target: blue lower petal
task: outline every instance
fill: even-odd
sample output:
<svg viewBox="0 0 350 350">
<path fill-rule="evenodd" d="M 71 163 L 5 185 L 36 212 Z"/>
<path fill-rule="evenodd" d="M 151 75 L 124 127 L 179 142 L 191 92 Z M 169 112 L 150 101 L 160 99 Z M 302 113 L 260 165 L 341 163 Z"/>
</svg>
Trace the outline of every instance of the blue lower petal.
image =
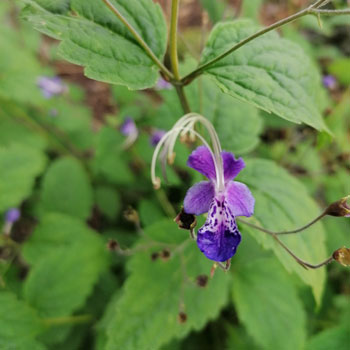
<svg viewBox="0 0 350 350">
<path fill-rule="evenodd" d="M 237 229 L 235 233 L 228 230 L 224 230 L 219 233 L 215 233 L 208 231 L 203 230 L 200 232 L 198 232 L 197 240 L 197 244 L 199 248 L 202 252 L 208 259 L 216 261 L 223 262 L 231 258 L 235 255 L 237 248 L 241 241 L 241 235 Z"/>
<path fill-rule="evenodd" d="M 223 195 L 219 195 L 214 198 L 208 213 L 208 217 L 205 224 L 199 229 L 197 239 L 197 244 L 199 248 L 207 258 L 216 261 L 222 262 L 232 258 L 236 252 L 236 250 L 241 241 L 241 235 L 236 225 L 235 218 L 230 209 Z"/>
</svg>

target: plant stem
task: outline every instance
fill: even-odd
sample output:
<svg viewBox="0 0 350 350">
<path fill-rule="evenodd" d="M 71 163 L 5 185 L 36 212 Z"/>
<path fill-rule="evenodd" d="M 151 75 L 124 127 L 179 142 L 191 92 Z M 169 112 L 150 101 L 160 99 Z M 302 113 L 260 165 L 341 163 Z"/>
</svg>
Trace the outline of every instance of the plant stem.
<svg viewBox="0 0 350 350">
<path fill-rule="evenodd" d="M 240 219 L 236 219 L 240 222 L 255 229 L 257 229 L 268 234 L 273 237 L 274 240 L 299 264 L 304 268 L 306 269 L 310 268 L 312 269 L 316 269 L 326 265 L 330 263 L 334 260 L 333 256 L 332 256 L 328 258 L 324 261 L 318 264 L 312 264 L 303 260 L 298 257 L 280 240 L 277 235 L 279 233 L 275 233 L 269 230 L 264 229 L 258 226 L 245 221 Z M 315 218 L 314 222 L 318 221 Z M 309 224 L 305 226 L 312 226 Z M 321 213 L 320 217 L 323 216 Z"/>
<path fill-rule="evenodd" d="M 324 261 L 318 264 L 311 264 L 303 260 L 298 257 L 275 235 L 272 235 L 273 237 L 279 245 L 287 251 L 300 265 L 306 269 L 308 268 L 315 269 L 319 268 L 330 263 L 334 260 L 333 256 L 332 256 L 328 258 Z"/>
<path fill-rule="evenodd" d="M 172 69 L 174 76 L 174 78 L 178 81 L 180 80 L 179 67 L 178 59 L 177 44 L 177 30 L 178 16 L 179 4 L 179 0 L 172 0 L 171 14 L 170 33 L 169 41 L 170 47 L 170 57 Z"/>
<path fill-rule="evenodd" d="M 91 322 L 93 318 L 91 314 L 87 314 L 85 315 L 71 316 L 61 317 L 51 318 L 47 318 L 43 320 L 44 325 L 49 327 L 52 326 L 62 325 L 69 324 L 78 324 Z"/>
<path fill-rule="evenodd" d="M 319 15 L 331 16 L 336 15 L 349 15 L 350 13 L 350 8 L 346 8 L 348 9 L 338 10 L 330 10 L 314 9 L 310 10 L 311 15 L 312 14 Z"/>
<path fill-rule="evenodd" d="M 182 107 L 185 114 L 190 113 L 191 111 L 189 104 L 189 103 L 185 94 L 184 87 L 179 85 L 175 85 L 175 88 L 180 101 Z"/>
<path fill-rule="evenodd" d="M 152 50 L 133 27 L 127 20 L 119 11 L 109 0 L 102 0 L 109 8 L 119 19 L 127 28 L 135 38 L 140 45 L 159 68 L 163 73 L 166 76 L 171 79 L 175 77 L 173 75 L 157 57 L 153 52 Z"/>
<path fill-rule="evenodd" d="M 285 231 L 279 231 L 275 232 L 256 225 L 246 221 L 239 218 L 238 220 L 243 223 L 253 228 L 269 234 L 272 235 L 280 235 L 293 234 L 301 232 L 308 228 L 324 217 L 326 215 L 326 211 L 322 213 L 310 222 L 307 224 L 299 228 L 293 230 Z"/>
<path fill-rule="evenodd" d="M 193 71 L 181 79 L 181 81 L 184 85 L 188 84 L 199 75 L 206 69 L 246 44 L 255 39 L 267 33 L 288 23 L 292 22 L 301 17 L 311 14 L 315 15 L 320 14 L 330 15 L 335 14 L 349 14 L 348 10 L 319 10 L 318 8 L 326 3 L 327 0 L 320 0 L 312 5 L 292 15 L 276 22 L 267 27 L 262 29 L 250 36 L 242 40 L 221 54 L 204 64 L 199 66 Z"/>
</svg>

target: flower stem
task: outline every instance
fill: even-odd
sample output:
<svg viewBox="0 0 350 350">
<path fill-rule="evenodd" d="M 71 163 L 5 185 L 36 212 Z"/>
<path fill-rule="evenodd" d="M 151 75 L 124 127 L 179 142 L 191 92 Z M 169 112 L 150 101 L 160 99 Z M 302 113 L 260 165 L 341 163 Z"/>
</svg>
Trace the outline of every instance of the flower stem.
<svg viewBox="0 0 350 350">
<path fill-rule="evenodd" d="M 127 20 L 111 2 L 112 1 L 106 0 L 102 0 L 109 8 L 119 19 L 127 28 L 135 38 L 140 45 L 146 52 L 149 56 L 160 69 L 163 73 L 167 77 L 172 79 L 174 77 L 173 75 L 164 65 L 157 57 L 152 50 L 139 34 Z"/>
<path fill-rule="evenodd" d="M 170 47 L 170 57 L 172 69 L 174 76 L 174 78 L 178 81 L 180 80 L 179 67 L 178 59 L 177 44 L 177 30 L 178 16 L 179 4 L 179 0 L 172 0 L 171 14 L 170 33 L 169 41 Z"/>
<path fill-rule="evenodd" d="M 193 80 L 198 76 L 206 69 L 246 44 L 255 39 L 269 32 L 286 24 L 294 21 L 299 18 L 310 14 L 317 15 L 323 14 L 326 15 L 330 15 L 349 14 L 350 10 L 320 10 L 319 7 L 324 5 L 328 0 L 319 0 L 312 5 L 290 16 L 276 22 L 267 27 L 262 29 L 250 36 L 242 40 L 221 54 L 204 64 L 199 66 L 193 71 L 181 79 L 181 82 L 185 85 L 189 84 Z"/>
<path fill-rule="evenodd" d="M 237 218 L 238 221 L 242 223 L 255 229 L 257 229 L 270 235 L 294 260 L 304 268 L 306 269 L 310 268 L 311 269 L 317 269 L 330 263 L 334 260 L 333 256 L 330 257 L 320 263 L 316 264 L 312 264 L 308 262 L 303 260 L 295 255 L 278 237 L 277 234 L 269 230 L 264 229 L 258 226 L 245 221 Z"/>
<path fill-rule="evenodd" d="M 305 230 L 320 220 L 325 216 L 327 215 L 326 211 L 324 211 L 318 216 L 310 222 L 307 224 L 299 228 L 293 230 L 287 231 L 279 231 L 275 232 L 264 228 L 246 221 L 239 218 L 238 220 L 243 223 L 253 228 L 269 234 L 272 235 L 280 235 L 293 234 L 301 232 Z"/>
</svg>

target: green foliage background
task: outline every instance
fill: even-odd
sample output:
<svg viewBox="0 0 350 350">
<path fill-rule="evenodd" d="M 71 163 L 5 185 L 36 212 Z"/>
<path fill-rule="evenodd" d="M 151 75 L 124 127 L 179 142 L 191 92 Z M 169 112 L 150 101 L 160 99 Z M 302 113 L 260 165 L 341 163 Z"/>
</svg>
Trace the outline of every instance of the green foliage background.
<svg viewBox="0 0 350 350">
<path fill-rule="evenodd" d="M 203 256 L 185 231 L 179 230 L 173 220 L 189 187 L 202 178 L 184 165 L 192 146 L 177 144 L 175 164 L 167 169 L 168 182 L 158 193 L 153 190 L 150 177 L 150 166 L 153 150 L 148 138 L 154 129 L 169 129 L 184 112 L 174 89 L 157 90 L 158 68 L 122 24 L 102 2 L 91 0 L 23 0 L 16 3 L 6 0 L 0 2 L 0 213 L 4 214 L 11 207 L 21 207 L 22 217 L 13 227 L 10 239 L 0 235 L 0 350 L 87 350 L 186 350 L 209 349 L 346 350 L 350 343 L 350 293 L 349 270 L 336 264 L 317 270 L 304 270 L 269 236 L 240 223 L 242 242 L 227 274 L 218 269 L 205 287 L 197 285 L 198 276 L 209 276 L 212 263 Z M 283 29 L 281 35 L 273 32 L 253 42 L 205 70 L 204 74 L 185 88 L 191 109 L 206 116 L 214 125 L 225 149 L 245 158 L 247 166 L 238 178 L 252 189 L 256 202 L 254 222 L 277 232 L 302 226 L 318 215 L 322 207 L 350 193 L 350 84 L 349 69 L 350 36 L 343 39 L 341 46 L 334 43 L 342 30 L 349 31 L 349 18 L 340 17 L 324 19 L 322 30 L 315 19 L 307 17 Z M 270 4 L 261 0 L 244 0 L 241 9 L 241 19 L 231 20 L 237 13 L 223 1 L 204 1 L 200 4 L 208 14 L 212 25 L 226 18 L 205 34 L 205 45 L 200 59 L 181 48 L 181 72 L 185 75 L 195 68 L 198 62 L 205 63 L 257 29 L 260 15 Z M 283 237 L 283 242 L 304 260 L 317 264 L 338 248 L 350 245 L 350 219 L 328 218 L 300 234 Z M 167 44 L 167 25 L 161 7 L 150 0 L 114 0 L 114 4 L 141 34 L 158 59 L 163 60 Z M 45 99 L 37 86 L 37 77 L 58 74 L 63 59 L 84 67 L 85 76 L 112 85 L 99 84 L 107 93 L 109 110 L 99 114 L 91 105 L 92 93 L 85 87 L 92 83 L 80 75 L 80 85 L 73 83 L 71 76 L 62 74 L 69 89 L 63 95 Z M 118 129 L 128 115 L 134 119 L 139 130 L 137 141 L 126 151 L 123 147 L 125 138 Z M 201 29 L 184 27 L 182 39 L 194 48 L 201 38 Z M 321 85 L 321 75 L 332 73 L 337 79 L 337 88 L 326 91 Z M 118 254 L 106 248 L 110 238 L 118 241 L 125 254 Z M 123 212 L 135 210 L 140 221 L 129 222 Z M 178 320 L 182 311 L 188 317 L 184 323 Z M 60 41 L 51 41 L 32 28 Z M 340 0 L 333 6 L 343 6 Z M 200 217 L 198 227 L 206 217 Z"/>
</svg>

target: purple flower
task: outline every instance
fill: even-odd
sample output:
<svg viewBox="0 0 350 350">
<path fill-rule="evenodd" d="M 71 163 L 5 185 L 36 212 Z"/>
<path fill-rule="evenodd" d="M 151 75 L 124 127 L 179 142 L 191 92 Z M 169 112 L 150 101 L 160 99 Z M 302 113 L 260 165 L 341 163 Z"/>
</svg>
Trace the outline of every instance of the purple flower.
<svg viewBox="0 0 350 350">
<path fill-rule="evenodd" d="M 127 137 L 124 143 L 123 148 L 126 149 L 130 147 L 136 140 L 138 136 L 138 130 L 136 125 L 134 121 L 131 117 L 127 117 L 124 121 L 122 125 L 120 127 L 120 132 Z"/>
<path fill-rule="evenodd" d="M 322 80 L 323 81 L 323 85 L 327 88 L 331 90 L 335 88 L 337 83 L 336 78 L 332 75 L 325 75 Z"/>
<path fill-rule="evenodd" d="M 67 89 L 67 87 L 62 81 L 59 77 L 52 77 L 42 76 L 38 78 L 37 83 L 38 86 L 41 90 L 44 97 L 48 99 L 54 96 L 60 95 L 64 93 Z"/>
<path fill-rule="evenodd" d="M 5 222 L 8 223 L 12 224 L 19 220 L 21 214 L 19 209 L 15 208 L 10 208 L 5 214 Z"/>
<path fill-rule="evenodd" d="M 154 147 L 158 144 L 161 139 L 166 133 L 166 131 L 164 130 L 157 129 L 153 130 L 151 135 L 150 138 L 150 142 L 153 147 Z"/>
<path fill-rule="evenodd" d="M 131 117 L 127 117 L 124 121 L 120 128 L 121 133 L 126 136 L 131 136 L 138 133 L 137 127 L 134 121 Z"/>
<path fill-rule="evenodd" d="M 172 85 L 168 82 L 162 78 L 159 78 L 156 84 L 156 89 L 159 90 L 167 90 L 172 89 Z"/>
<path fill-rule="evenodd" d="M 222 262 L 228 260 L 234 255 L 241 240 L 241 235 L 237 228 L 235 216 L 245 216 L 249 217 L 253 214 L 255 201 L 250 191 L 246 185 L 240 182 L 232 181 L 245 166 L 244 161 L 240 158 L 236 160 L 232 153 L 225 151 L 221 152 L 221 166 L 223 173 L 223 178 L 221 182 L 216 169 L 220 169 L 210 150 L 205 146 L 200 146 L 190 154 L 187 164 L 190 167 L 198 171 L 209 179 L 209 181 L 203 181 L 196 184 L 189 189 L 184 200 L 184 209 L 186 213 L 198 215 L 208 212 L 208 216 L 204 225 L 199 229 L 197 239 L 197 245 L 207 258 L 216 261 Z M 218 184 L 219 180 L 222 184 Z"/>
</svg>

